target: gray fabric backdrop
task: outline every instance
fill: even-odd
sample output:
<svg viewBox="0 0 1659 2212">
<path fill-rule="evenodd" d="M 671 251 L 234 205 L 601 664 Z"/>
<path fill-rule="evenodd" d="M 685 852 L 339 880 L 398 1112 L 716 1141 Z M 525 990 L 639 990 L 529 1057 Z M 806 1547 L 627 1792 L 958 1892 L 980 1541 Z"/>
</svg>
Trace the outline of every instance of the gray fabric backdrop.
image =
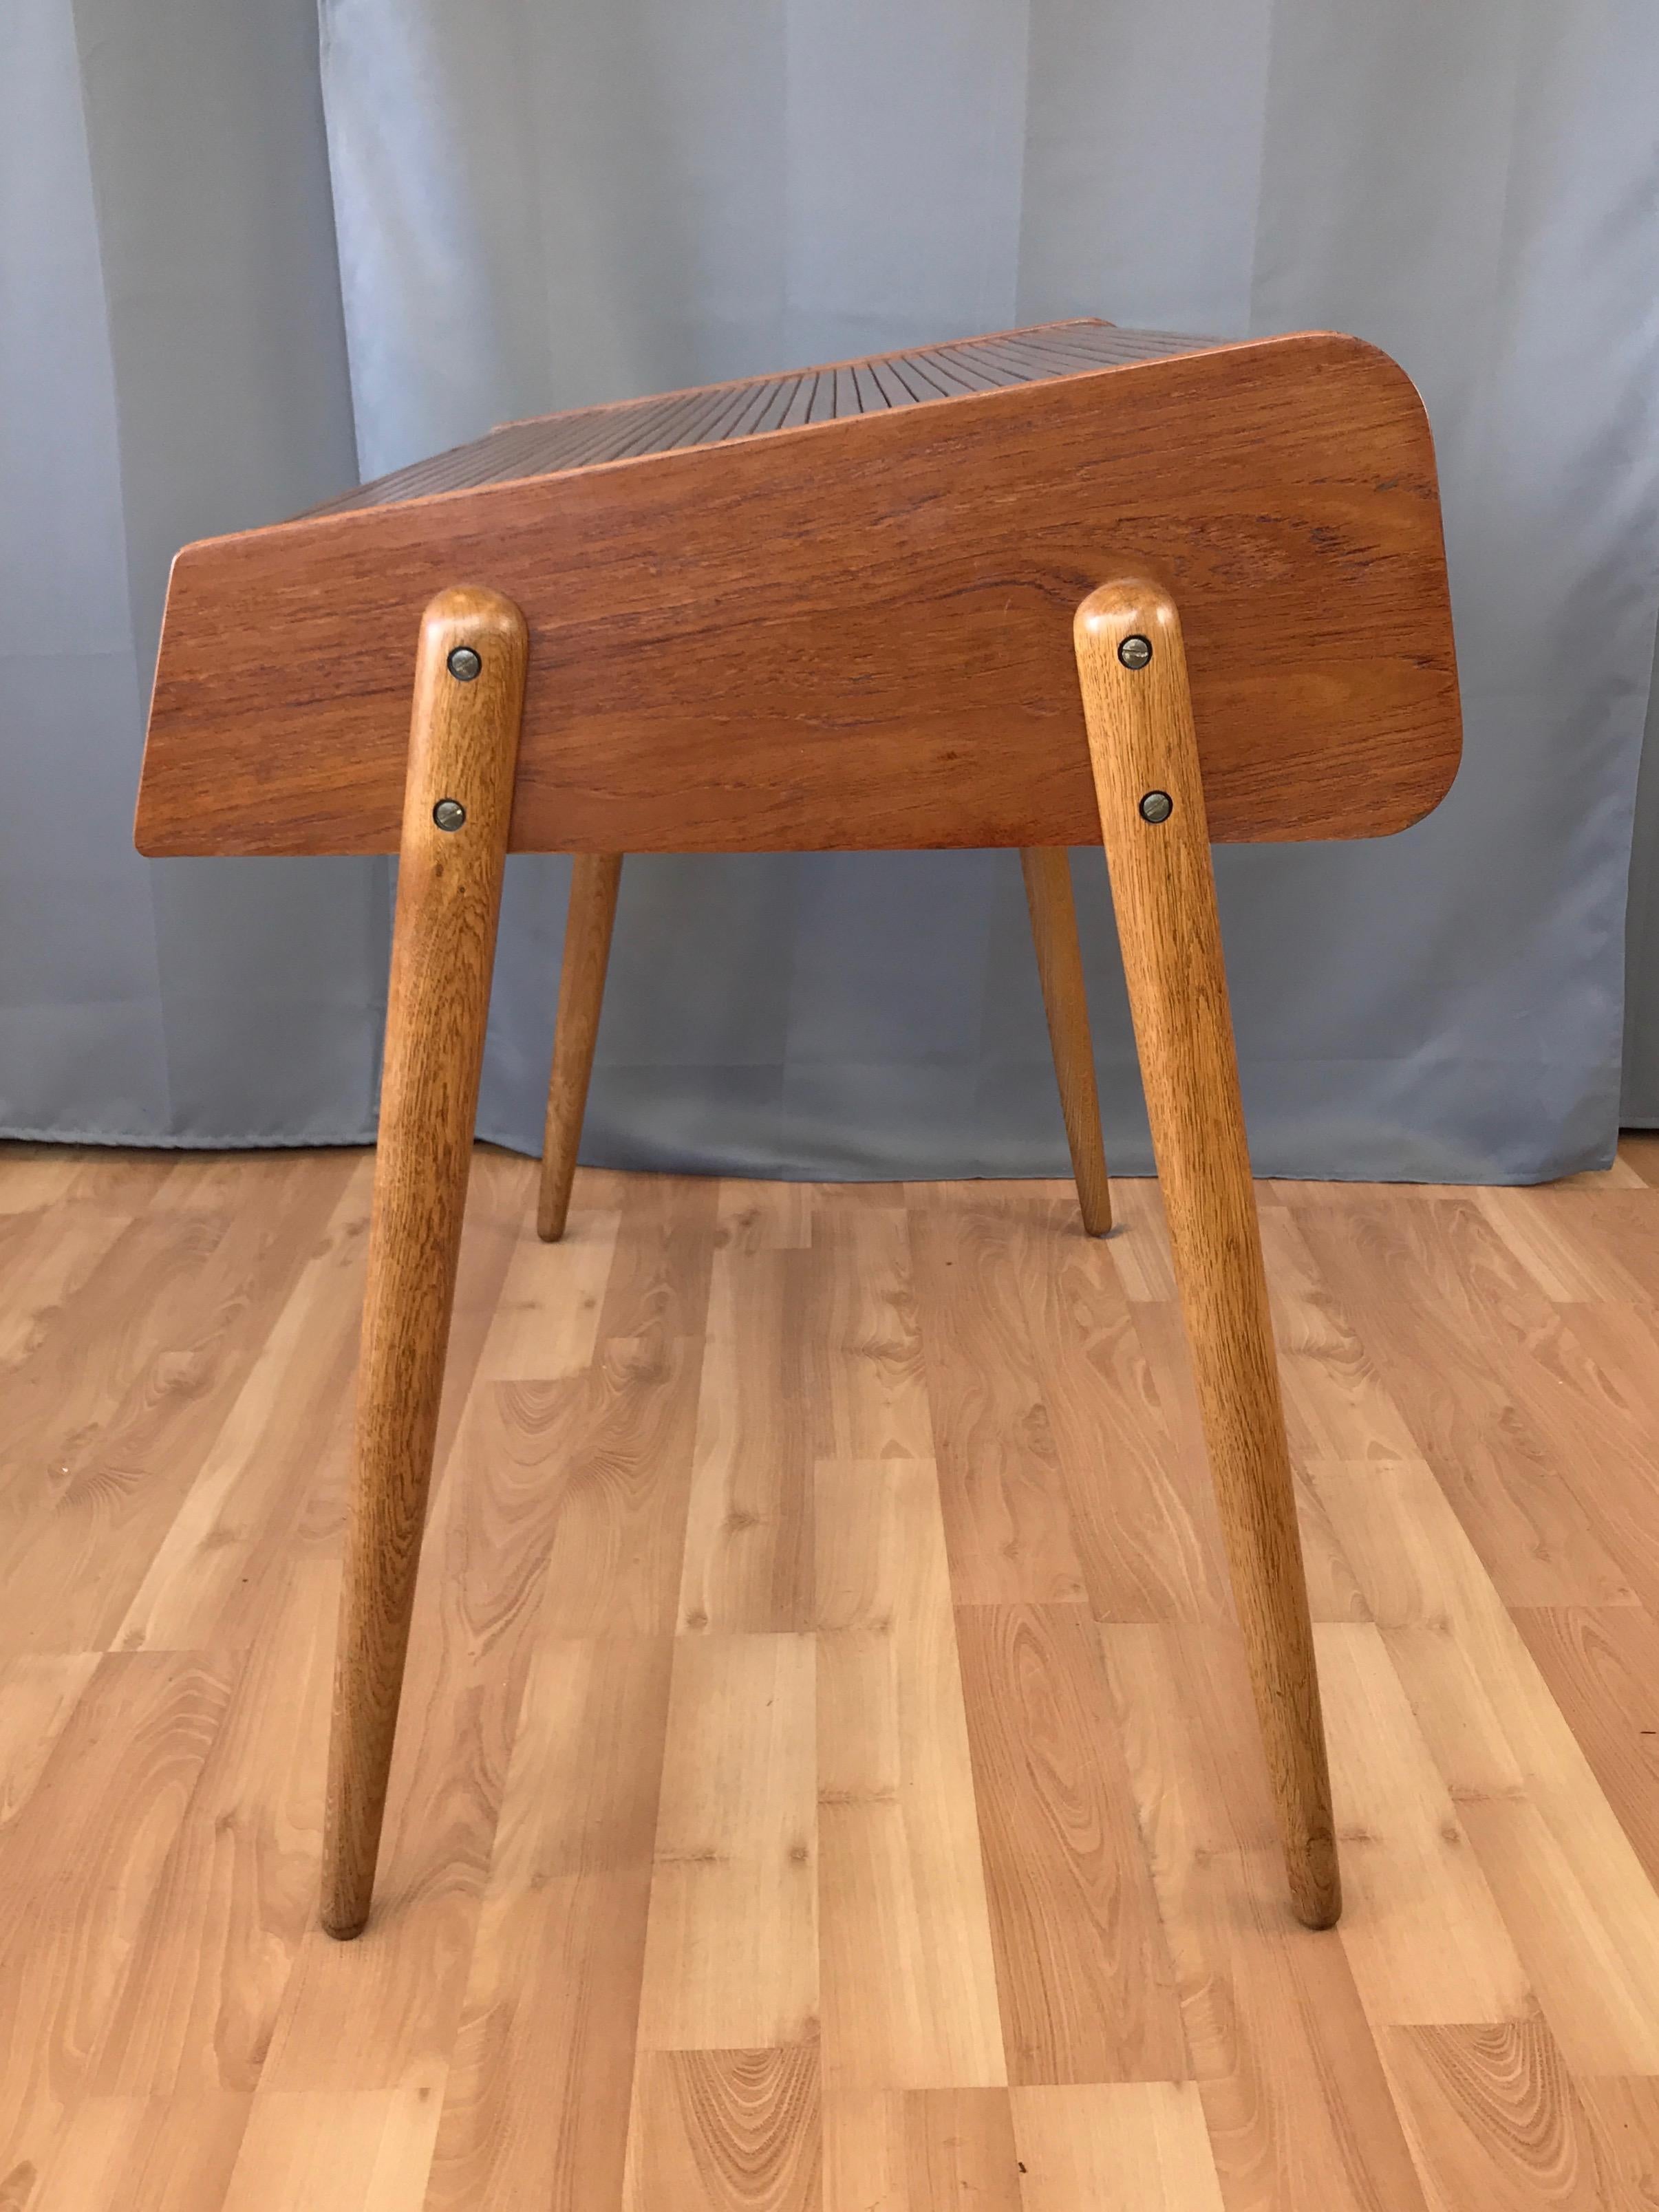
<svg viewBox="0 0 1659 2212">
<path fill-rule="evenodd" d="M 1232 334 L 1334 325 L 1382 343 L 1424 389 L 1441 454 L 1468 731 L 1464 773 L 1434 818 L 1382 844 L 1224 851 L 1220 879 L 1253 1143 L 1265 1171 L 1525 1180 L 1606 1160 L 1618 1117 L 1622 942 L 1634 791 L 1659 611 L 1659 210 L 1653 118 L 1659 19 L 1642 0 L 686 0 L 325 1 L 320 33 L 309 0 L 12 0 L 0 208 L 0 1125 L 13 1132 L 185 1143 L 357 1140 L 371 1132 L 389 912 L 386 862 L 139 862 L 128 840 L 143 700 L 169 554 L 187 538 L 263 521 L 513 415 L 1068 313 Z M 786 1174 L 1059 1172 L 1065 1156 L 1012 854 L 641 860 L 627 869 L 586 1157 Z M 533 1149 L 548 1060 L 565 866 L 512 862 L 481 1127 Z M 1076 862 L 1113 1159 L 1144 1170 L 1148 1158 L 1099 854 Z M 1659 1120 L 1659 927 L 1649 927 L 1645 1021 L 1634 1000 L 1628 1111 Z M 1641 876 L 1632 932 L 1656 902 Z"/>
<path fill-rule="evenodd" d="M 1638 796 L 1628 912 L 1622 1119 L 1627 1127 L 1659 1127 L 1659 648 L 1656 645 Z"/>
</svg>

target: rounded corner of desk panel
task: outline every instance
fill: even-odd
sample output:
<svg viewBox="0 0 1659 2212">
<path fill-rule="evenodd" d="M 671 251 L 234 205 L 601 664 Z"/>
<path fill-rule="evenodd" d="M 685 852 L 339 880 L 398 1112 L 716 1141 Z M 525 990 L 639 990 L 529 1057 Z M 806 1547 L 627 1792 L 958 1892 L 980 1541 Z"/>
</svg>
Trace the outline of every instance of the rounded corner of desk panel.
<svg viewBox="0 0 1659 2212">
<path fill-rule="evenodd" d="M 372 516 L 325 514 L 191 543 L 174 556 L 164 611 L 135 810 L 134 846 L 145 858 L 357 854 L 396 851 L 416 646 L 428 588 L 381 593 L 369 583 L 376 545 Z M 402 689 L 387 678 L 401 669 Z"/>
</svg>

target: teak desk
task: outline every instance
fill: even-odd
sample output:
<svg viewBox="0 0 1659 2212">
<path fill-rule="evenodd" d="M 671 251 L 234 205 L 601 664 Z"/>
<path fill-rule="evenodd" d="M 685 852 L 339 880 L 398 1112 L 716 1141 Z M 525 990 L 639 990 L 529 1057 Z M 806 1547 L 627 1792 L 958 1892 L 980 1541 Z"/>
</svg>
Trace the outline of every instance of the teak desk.
<svg viewBox="0 0 1659 2212">
<path fill-rule="evenodd" d="M 1224 345 L 1079 321 L 516 423 L 282 526 L 186 547 L 172 574 L 138 809 L 137 845 L 146 854 L 400 854 L 331 1749 L 322 1917 L 334 1935 L 356 1935 L 369 1909 L 440 1400 L 506 852 L 550 849 L 593 857 L 640 851 L 1016 846 L 1030 855 L 1103 841 L 1183 1310 L 1296 1911 L 1316 1927 L 1336 1919 L 1340 1890 L 1312 1640 L 1217 920 L 1209 840 L 1341 839 L 1398 831 L 1435 806 L 1455 773 L 1461 732 L 1435 469 L 1424 410 L 1403 372 L 1370 346 L 1326 333 Z M 1048 934 L 1075 957 L 1068 909 Z"/>
</svg>

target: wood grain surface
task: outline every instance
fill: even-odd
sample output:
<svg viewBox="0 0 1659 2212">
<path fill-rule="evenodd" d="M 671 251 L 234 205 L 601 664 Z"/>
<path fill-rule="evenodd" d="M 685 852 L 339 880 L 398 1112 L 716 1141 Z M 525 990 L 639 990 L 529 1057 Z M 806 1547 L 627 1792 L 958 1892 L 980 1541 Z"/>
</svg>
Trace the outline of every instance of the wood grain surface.
<svg viewBox="0 0 1659 2212">
<path fill-rule="evenodd" d="M 1077 611 L 1077 653 L 1102 825 L 1140 1068 L 1198 1396 L 1297 1912 L 1310 1927 L 1328 1927 L 1341 1910 L 1331 1800 L 1294 1487 L 1253 1192 L 1181 623 L 1172 598 L 1149 579 L 1128 579 L 1097 588 Z"/>
<path fill-rule="evenodd" d="M 573 860 L 559 985 L 553 1054 L 544 1124 L 542 1177 L 538 1199 L 538 1233 L 544 1241 L 556 1242 L 564 1234 L 602 1009 L 605 980 L 623 856 L 619 854 L 580 854 Z"/>
<path fill-rule="evenodd" d="M 1038 847 L 1021 853 L 1022 871 L 1061 1105 L 1083 1221 L 1087 1234 L 1103 1237 L 1112 1226 L 1110 1190 L 1102 1132 L 1095 1063 L 1068 851 Z"/>
<path fill-rule="evenodd" d="M 355 1936 L 368 1916 L 398 1711 L 451 1322 L 451 1309 L 471 1153 L 525 678 L 526 629 L 518 609 L 488 591 L 456 589 L 439 593 L 424 613 L 417 654 L 387 1010 L 374 1193 L 357 1390 L 356 1446 L 343 1579 L 324 1870 L 323 1923 L 335 1936 Z M 477 672 L 460 679 L 449 665 L 453 653 L 471 653 Z M 445 809 L 461 811 L 457 825 L 441 819 Z"/>
<path fill-rule="evenodd" d="M 322 515 L 185 548 L 173 568 L 140 795 L 137 842 L 146 854 L 392 851 L 400 821 L 410 654 L 424 603 L 447 585 L 486 584 L 524 608 L 532 653 L 511 841 L 516 849 L 587 851 L 1080 845 L 1094 839 L 1095 813 L 1068 638 L 1073 610 L 1094 585 L 1133 565 L 1179 590 L 1188 636 L 1212 835 L 1222 840 L 1384 835 L 1425 814 L 1451 781 L 1461 737 L 1432 447 L 1417 392 L 1388 357 L 1352 337 L 1305 333 L 1048 376 L 678 450 Z"/>
<path fill-rule="evenodd" d="M 1612 1174 L 1511 1193 L 1279 1183 L 1259 1191 L 1305 1513 L 1325 1551 L 1319 1643 L 1349 1895 L 1336 1932 L 1307 1932 L 1289 1914 L 1240 1637 L 1230 1614 L 1157 1188 L 1120 1180 L 1118 1233 L 1084 1237 L 1069 1182 L 821 1188 L 578 1173 L 565 1239 L 537 1240 L 535 1163 L 481 1147 L 474 1158 L 436 1469 L 374 1918 L 346 1948 L 314 1927 L 333 1617 L 351 1446 L 351 1317 L 361 1297 L 374 1159 L 365 1152 L 211 1156 L 0 1146 L 8 1428 L 0 1486 L 0 2204 L 14 2212 L 621 2212 L 622 2206 L 917 2212 L 1650 2212 L 1659 2185 L 1659 1832 L 1652 1818 L 1656 1604 L 1644 1562 L 1651 1472 L 1613 1439 L 1659 1427 L 1659 1307 L 1640 1285 L 1659 1249 L 1659 1146 L 1635 1140 Z M 1547 1528 L 1595 1530 L 1624 1588 L 1597 1604 L 1508 1599 L 1538 1536 L 1480 1496 L 1509 1482 Z M 1545 1454 L 1521 1419 L 1495 1420 L 1476 1486 L 1443 1445 L 1465 1396 L 1477 1424 L 1522 1345 L 1551 1346 L 1531 1405 L 1588 1440 Z M 720 1577 L 686 1571 L 693 1492 L 738 1456 L 732 1494 L 793 1532 Z M 770 1620 L 785 1626 L 694 1626 L 692 1589 Z M 959 1369 L 988 1370 L 965 1427 Z M 981 1437 L 988 1497 L 966 1498 Z M 807 1365 L 811 1422 L 791 1438 Z"/>
<path fill-rule="evenodd" d="M 383 506 L 434 494 L 705 445 L 726 443 L 812 423 L 900 409 L 951 397 L 1208 349 L 1218 341 L 1160 331 L 1127 331 L 1097 319 L 1084 318 L 957 342 L 584 408 L 499 425 L 483 437 L 412 465 L 304 511 L 305 516 Z"/>
</svg>

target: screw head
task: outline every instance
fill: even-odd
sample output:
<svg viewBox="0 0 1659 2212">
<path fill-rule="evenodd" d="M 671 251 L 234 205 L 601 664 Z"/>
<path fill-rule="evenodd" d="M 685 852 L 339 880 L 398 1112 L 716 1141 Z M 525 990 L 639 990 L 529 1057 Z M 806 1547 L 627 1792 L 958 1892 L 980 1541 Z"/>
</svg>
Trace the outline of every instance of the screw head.
<svg viewBox="0 0 1659 2212">
<path fill-rule="evenodd" d="M 1152 790 L 1146 793 L 1139 802 L 1139 811 L 1143 818 L 1152 823 L 1159 823 L 1168 819 L 1173 812 L 1173 800 L 1169 793 L 1161 790 Z"/>
<path fill-rule="evenodd" d="M 466 817 L 465 809 L 461 803 L 453 799 L 446 798 L 437 802 L 433 811 L 433 821 L 441 830 L 450 832 L 457 830 L 465 823 Z"/>
<path fill-rule="evenodd" d="M 1150 641 L 1144 635 L 1137 634 L 1125 638 L 1118 647 L 1118 658 L 1123 665 L 1132 670 L 1143 669 L 1149 664 L 1153 653 Z"/>
<path fill-rule="evenodd" d="M 456 680 L 465 683 L 474 681 L 481 672 L 482 662 L 478 653 L 469 646 L 462 645 L 453 649 L 447 658 L 447 670 Z"/>
</svg>

